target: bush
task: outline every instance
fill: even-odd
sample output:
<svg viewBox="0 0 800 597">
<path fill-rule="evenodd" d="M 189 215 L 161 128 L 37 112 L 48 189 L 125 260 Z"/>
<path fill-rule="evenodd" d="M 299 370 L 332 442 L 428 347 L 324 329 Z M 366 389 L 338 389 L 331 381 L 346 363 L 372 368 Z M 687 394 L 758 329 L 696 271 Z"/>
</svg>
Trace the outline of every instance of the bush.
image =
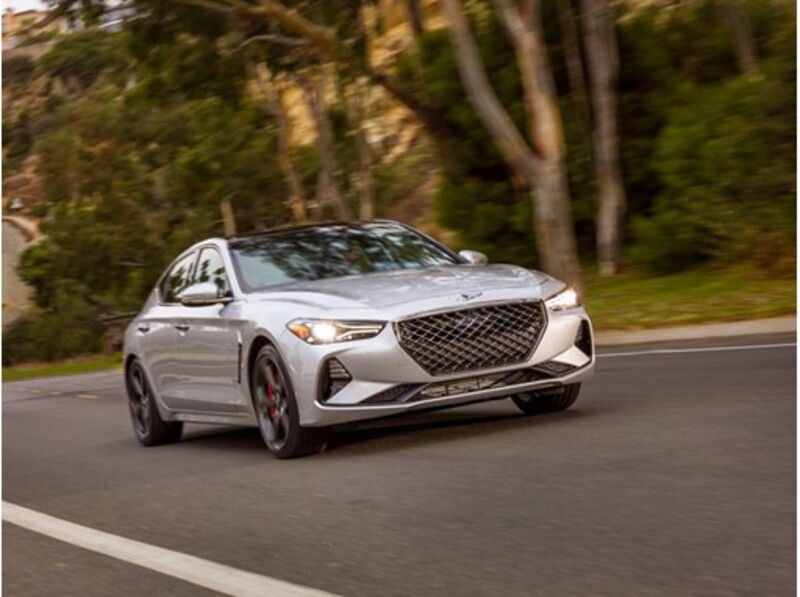
<svg viewBox="0 0 800 597">
<path fill-rule="evenodd" d="M 2 64 L 2 81 L 5 86 L 14 83 L 18 83 L 23 84 L 29 80 L 33 73 L 35 68 L 34 62 L 30 57 L 23 55 L 19 55 L 3 59 Z"/>
<path fill-rule="evenodd" d="M 100 30 L 87 30 L 66 36 L 60 39 L 53 48 L 40 59 L 39 64 L 43 71 L 52 77 L 59 77 L 65 80 L 76 80 L 85 90 L 106 70 L 122 70 L 129 66 L 119 34 L 111 33 Z"/>
<path fill-rule="evenodd" d="M 669 112 L 666 125 L 657 139 L 653 167 L 664 189 L 656 201 L 652 217 L 638 222 L 635 228 L 637 245 L 634 255 L 652 271 L 676 271 L 709 259 L 728 262 L 746 261 L 774 272 L 793 272 L 795 205 L 795 127 L 793 86 L 765 78 L 737 77 L 720 84 L 703 87 L 688 86 L 683 92 L 683 101 Z"/>
<path fill-rule="evenodd" d="M 85 295 L 85 290 L 72 282 L 64 282 L 59 284 L 55 294 L 52 309 L 41 314 L 19 319 L 5 327 L 3 335 L 3 365 L 7 366 L 26 361 L 50 361 L 98 351 L 102 344 L 102 326 L 98 320 L 98 311 L 81 297 Z"/>
</svg>

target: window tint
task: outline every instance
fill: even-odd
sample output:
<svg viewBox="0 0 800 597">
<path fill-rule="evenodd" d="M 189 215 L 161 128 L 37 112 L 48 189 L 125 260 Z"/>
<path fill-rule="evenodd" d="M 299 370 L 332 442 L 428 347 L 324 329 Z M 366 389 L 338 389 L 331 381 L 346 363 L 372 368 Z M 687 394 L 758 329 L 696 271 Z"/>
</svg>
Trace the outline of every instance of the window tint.
<svg viewBox="0 0 800 597">
<path fill-rule="evenodd" d="M 456 257 L 411 229 L 391 223 L 368 223 L 348 225 L 326 225 L 272 233 L 263 236 L 237 240 L 230 243 L 232 254 L 247 288 L 261 288 L 295 281 L 316 280 L 343 276 L 424 268 L 457 263 Z"/>
<path fill-rule="evenodd" d="M 161 282 L 160 291 L 161 302 L 168 303 L 174 303 L 179 302 L 179 294 L 191 283 L 191 271 L 197 254 L 193 252 L 180 260 L 175 264 Z"/>
<path fill-rule="evenodd" d="M 208 282 L 212 282 L 218 287 L 219 296 L 224 296 L 228 294 L 229 287 L 227 281 L 224 265 L 220 254 L 215 248 L 203 248 L 200 254 L 194 277 L 194 283 Z"/>
</svg>

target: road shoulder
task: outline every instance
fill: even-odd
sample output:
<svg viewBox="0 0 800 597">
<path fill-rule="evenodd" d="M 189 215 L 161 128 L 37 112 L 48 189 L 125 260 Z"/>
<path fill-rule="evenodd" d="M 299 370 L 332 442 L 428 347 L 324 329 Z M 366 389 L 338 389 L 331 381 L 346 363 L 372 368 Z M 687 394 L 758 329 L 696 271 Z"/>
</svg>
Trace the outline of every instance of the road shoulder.
<svg viewBox="0 0 800 597">
<path fill-rule="evenodd" d="M 601 346 L 614 346 L 636 344 L 713 339 L 734 338 L 763 335 L 792 333 L 796 332 L 796 317 L 792 316 L 734 322 L 716 323 L 638 330 L 602 331 L 596 333 L 596 345 Z"/>
</svg>

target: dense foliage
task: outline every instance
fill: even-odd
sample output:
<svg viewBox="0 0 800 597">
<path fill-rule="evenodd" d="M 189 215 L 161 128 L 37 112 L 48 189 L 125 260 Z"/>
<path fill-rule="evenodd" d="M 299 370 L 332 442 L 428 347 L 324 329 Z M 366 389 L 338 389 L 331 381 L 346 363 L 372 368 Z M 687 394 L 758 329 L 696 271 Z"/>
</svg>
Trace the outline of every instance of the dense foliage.
<svg viewBox="0 0 800 597">
<path fill-rule="evenodd" d="M 135 310 L 171 257 L 192 241 L 224 232 L 220 201 L 231 201 L 239 231 L 288 223 L 286 183 L 278 163 L 278 130 L 272 114 L 248 91 L 253 55 L 222 42 L 230 32 L 228 22 L 204 11 L 152 3 L 150 15 L 115 33 L 91 29 L 64 37 L 39 61 L 18 57 L 3 60 L 5 92 L 26 99 L 3 111 L 5 175 L 21 171 L 27 157 L 36 155 L 43 199 L 31 212 L 43 218 L 44 240 L 27 250 L 20 265 L 21 276 L 34 288 L 36 309 L 6 330 L 4 363 L 35 359 L 54 359 L 100 348 L 100 315 Z M 620 130 L 623 173 L 628 200 L 626 266 L 657 273 L 687 269 L 706 261 L 748 263 L 761 271 L 790 275 L 794 268 L 795 152 L 794 6 L 770 0 L 751 0 L 746 4 L 759 56 L 759 75 L 739 75 L 718 2 L 678 2 L 668 11 L 642 8 L 619 16 L 617 28 L 620 48 Z M 397 65 L 398 78 L 442 112 L 453 132 L 452 138 L 423 142 L 424 154 L 411 153 L 374 169 L 378 215 L 387 215 L 438 168 L 433 214 L 440 225 L 456 232 L 458 244 L 486 252 L 492 260 L 536 265 L 529 196 L 517 186 L 465 97 L 445 30 L 432 30 Z M 571 201 L 581 255 L 588 261 L 594 252 L 594 196 L 590 129 L 585 106 L 570 91 L 555 2 L 544 2 L 544 22 L 564 120 Z M 526 116 L 513 52 L 488 3 L 475 2 L 470 17 L 492 85 L 520 128 Z M 358 195 L 352 172 L 358 159 L 343 100 L 330 106 L 341 187 L 351 201 Z M 294 149 L 299 172 L 312 195 L 318 166 L 313 147 Z M 272 60 L 276 69 L 290 70 L 298 65 L 290 48 L 274 48 L 258 58 Z"/>
<path fill-rule="evenodd" d="M 687 4 L 667 12 L 646 8 L 621 18 L 620 132 L 630 228 L 628 247 L 629 265 L 641 265 L 653 274 L 681 270 L 707 260 L 749 262 L 772 273 L 791 274 L 794 268 L 795 150 L 795 114 L 794 15 L 790 6 L 757 1 L 749 4 L 763 72 L 756 76 L 738 75 L 728 33 L 715 2 Z M 458 134 L 442 153 L 444 178 L 437 195 L 436 208 L 440 223 L 458 231 L 462 243 L 486 252 L 494 259 L 535 265 L 528 195 L 516 191 L 498 152 L 465 98 L 445 31 L 434 31 L 425 36 L 418 57 L 409 57 L 401 64 L 409 81 L 421 81 L 421 87 L 457 127 Z M 594 249 L 594 196 L 589 125 L 568 86 L 557 18 L 545 19 L 553 67 L 560 93 L 567 146 L 567 166 L 575 225 L 582 254 L 589 259 Z M 520 127 L 524 124 L 522 97 L 513 51 L 493 14 L 479 11 L 473 14 L 473 27 L 495 91 Z"/>
</svg>

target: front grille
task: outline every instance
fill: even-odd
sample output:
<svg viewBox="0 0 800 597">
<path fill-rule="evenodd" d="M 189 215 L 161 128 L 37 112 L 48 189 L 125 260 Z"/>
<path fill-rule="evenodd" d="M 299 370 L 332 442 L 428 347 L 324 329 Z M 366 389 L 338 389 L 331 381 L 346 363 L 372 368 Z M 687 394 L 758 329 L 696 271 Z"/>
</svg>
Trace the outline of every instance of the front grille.
<svg viewBox="0 0 800 597">
<path fill-rule="evenodd" d="M 538 343 L 546 325 L 546 314 L 541 301 L 529 301 L 469 308 L 414 318 L 395 323 L 395 332 L 402 348 L 430 375 L 439 375 L 509 365 L 522 362 L 529 358 Z"/>
</svg>

